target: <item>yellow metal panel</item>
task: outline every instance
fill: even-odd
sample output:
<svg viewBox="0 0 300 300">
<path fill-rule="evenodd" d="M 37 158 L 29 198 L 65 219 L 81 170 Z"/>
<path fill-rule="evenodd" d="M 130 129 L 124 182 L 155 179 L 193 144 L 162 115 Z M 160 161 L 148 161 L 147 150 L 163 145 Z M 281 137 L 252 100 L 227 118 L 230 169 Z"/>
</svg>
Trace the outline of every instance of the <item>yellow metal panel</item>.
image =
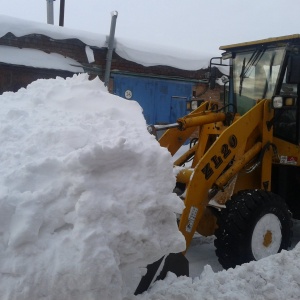
<svg viewBox="0 0 300 300">
<path fill-rule="evenodd" d="M 188 128 L 187 130 L 181 131 L 179 129 L 175 128 L 170 129 L 166 131 L 160 139 L 159 142 L 161 146 L 167 148 L 171 154 L 173 156 L 184 143 L 192 134 L 196 129 L 196 127 L 191 127 L 193 128 Z M 207 104 L 208 103 L 203 103 L 195 110 L 189 115 L 196 114 L 200 112 L 204 112 L 206 110 Z"/>
<path fill-rule="evenodd" d="M 260 187 L 261 183 L 261 167 L 259 167 L 250 173 L 240 172 L 238 175 L 238 177 L 234 188 L 234 192 L 232 193 L 236 193 L 241 190 L 250 189 L 257 189 Z"/>
<path fill-rule="evenodd" d="M 179 226 L 180 231 L 182 232 L 186 239 L 187 247 L 189 246 L 195 231 L 205 211 L 209 201 L 208 194 L 213 185 L 224 169 L 240 150 L 240 147 L 244 148 L 247 143 L 247 139 L 263 120 L 264 101 L 261 101 L 249 111 L 226 129 L 223 132 L 200 160 L 195 169 L 188 186 L 185 202 L 185 208 L 182 215 Z"/>
<path fill-rule="evenodd" d="M 193 172 L 193 169 L 186 169 L 182 170 L 178 173 L 176 177 L 177 181 L 177 182 L 184 183 L 188 183 L 190 180 L 190 178 Z"/>
<path fill-rule="evenodd" d="M 206 130 L 209 125 L 206 125 L 202 126 L 200 131 L 199 133 L 199 137 L 197 145 L 198 145 L 197 150 L 195 153 L 195 155 L 192 165 L 193 168 L 197 165 L 199 161 L 203 156 L 205 152 L 207 146 L 209 135 L 207 134 L 207 130 Z"/>
<path fill-rule="evenodd" d="M 223 174 L 217 179 L 215 184 L 219 189 L 223 189 L 224 185 L 240 171 L 241 171 L 244 166 L 259 153 L 262 147 L 262 143 L 258 142 L 240 158 L 235 160 L 235 161 L 231 167 Z"/>
<path fill-rule="evenodd" d="M 207 207 L 205 211 L 204 212 L 203 218 L 200 221 L 196 229 L 198 233 L 204 236 L 210 236 L 214 234 L 215 230 L 217 227 L 217 219 L 215 215 L 213 213 L 210 207 Z"/>
<path fill-rule="evenodd" d="M 208 124 L 202 126 L 200 132 L 199 131 L 198 147 L 191 167 L 195 167 L 203 156 L 206 150 L 215 140 L 217 136 L 219 136 L 226 127 L 224 126 L 222 122 L 218 122 L 214 123 Z M 214 136 L 215 136 L 213 141 L 209 141 L 209 137 L 210 139 Z"/>
<path fill-rule="evenodd" d="M 278 138 L 274 137 L 273 139 L 273 143 L 276 145 L 279 157 L 279 159 L 281 159 L 281 163 L 284 164 L 284 160 L 281 158 L 285 157 L 294 157 L 296 160 L 295 166 L 300 166 L 300 147 L 299 145 L 295 145 L 286 141 L 282 140 Z"/>
<path fill-rule="evenodd" d="M 294 34 L 290 35 L 282 36 L 279 37 L 275 37 L 264 39 L 253 41 L 228 45 L 222 46 L 218 48 L 221 50 L 229 50 L 233 48 L 246 47 L 254 45 L 260 45 L 272 43 L 277 42 L 287 42 L 291 40 L 298 39 L 300 39 L 300 34 Z"/>
<path fill-rule="evenodd" d="M 189 118 L 181 118 L 177 121 L 181 126 L 182 129 L 190 128 L 191 127 L 200 126 L 206 124 L 217 122 L 224 121 L 226 117 L 225 113 L 208 112 L 208 113 L 198 116 L 189 116 Z"/>
<path fill-rule="evenodd" d="M 271 190 L 271 178 L 273 150 L 271 146 L 265 151 L 262 162 L 261 189 L 265 189 L 269 191 Z M 273 126 L 269 129 L 268 129 L 266 124 L 273 118 L 273 111 L 271 108 L 271 104 L 269 100 L 264 102 L 264 112 L 262 126 L 262 138 L 263 148 L 267 143 L 272 143 L 273 139 Z"/>
<path fill-rule="evenodd" d="M 173 164 L 175 165 L 173 166 L 182 166 L 183 164 L 187 162 L 187 160 L 193 156 L 198 146 L 198 144 L 195 145 L 186 152 L 179 157 Z"/>
</svg>

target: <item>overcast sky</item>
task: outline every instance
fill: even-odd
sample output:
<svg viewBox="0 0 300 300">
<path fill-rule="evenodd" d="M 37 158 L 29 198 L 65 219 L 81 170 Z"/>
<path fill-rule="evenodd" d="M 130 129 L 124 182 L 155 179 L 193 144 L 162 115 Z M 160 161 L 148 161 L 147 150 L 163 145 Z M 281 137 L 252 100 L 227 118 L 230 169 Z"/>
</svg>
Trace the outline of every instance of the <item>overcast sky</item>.
<svg viewBox="0 0 300 300">
<path fill-rule="evenodd" d="M 300 0 L 184 0 L 65 0 L 65 27 L 78 29 L 100 33 L 109 34 L 112 10 L 117 10 L 119 14 L 117 20 L 116 37 L 122 37 L 180 48 L 201 51 L 209 45 L 208 51 L 217 51 L 220 46 L 240 42 L 284 35 L 300 33 Z M 46 0 L 0 0 L 2 14 L 39 22 L 47 22 L 46 8 L 47 4 Z M 54 4 L 55 10 L 54 22 L 58 25 L 60 0 L 55 0 Z"/>
</svg>

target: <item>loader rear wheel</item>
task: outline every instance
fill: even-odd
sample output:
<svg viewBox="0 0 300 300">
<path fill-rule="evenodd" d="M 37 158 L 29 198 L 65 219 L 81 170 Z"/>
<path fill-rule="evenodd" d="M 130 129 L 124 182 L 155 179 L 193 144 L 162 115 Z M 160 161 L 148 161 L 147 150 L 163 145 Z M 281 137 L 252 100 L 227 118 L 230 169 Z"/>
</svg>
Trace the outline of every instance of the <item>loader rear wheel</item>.
<svg viewBox="0 0 300 300">
<path fill-rule="evenodd" d="M 226 204 L 226 208 L 222 209 L 219 215 L 217 222 L 218 227 L 215 233 L 216 238 L 214 242 L 216 249 L 216 254 L 221 265 L 226 269 L 249 262 L 253 260 L 258 260 L 268 256 L 279 252 L 283 249 L 288 249 L 291 243 L 292 231 L 292 224 L 291 215 L 284 200 L 276 194 L 260 190 L 249 190 L 242 191 L 232 197 Z"/>
</svg>

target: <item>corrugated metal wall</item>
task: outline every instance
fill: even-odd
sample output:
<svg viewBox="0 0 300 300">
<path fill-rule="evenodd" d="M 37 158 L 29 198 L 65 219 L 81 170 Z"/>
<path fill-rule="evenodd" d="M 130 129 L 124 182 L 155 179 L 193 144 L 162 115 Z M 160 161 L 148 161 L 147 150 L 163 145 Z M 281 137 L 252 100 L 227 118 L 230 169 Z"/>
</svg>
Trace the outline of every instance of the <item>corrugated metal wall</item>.
<svg viewBox="0 0 300 300">
<path fill-rule="evenodd" d="M 180 117 L 187 114 L 186 107 L 186 101 L 191 99 L 193 87 L 194 83 L 190 82 L 170 80 L 158 78 L 143 77 L 118 74 L 111 74 L 114 80 L 113 87 L 113 93 L 124 98 L 137 101 L 141 105 L 147 124 L 159 124 L 174 123 Z"/>
</svg>

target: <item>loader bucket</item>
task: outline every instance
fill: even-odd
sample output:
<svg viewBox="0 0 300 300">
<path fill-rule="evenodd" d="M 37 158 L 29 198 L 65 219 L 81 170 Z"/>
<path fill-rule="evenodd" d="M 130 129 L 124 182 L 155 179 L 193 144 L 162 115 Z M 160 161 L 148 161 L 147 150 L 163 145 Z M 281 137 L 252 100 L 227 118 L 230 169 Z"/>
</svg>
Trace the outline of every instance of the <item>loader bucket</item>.
<svg viewBox="0 0 300 300">
<path fill-rule="evenodd" d="M 149 288 L 154 281 L 158 280 L 163 280 L 166 276 L 168 272 L 172 272 L 177 276 L 189 276 L 189 263 L 186 257 L 181 253 L 172 253 L 168 255 L 161 258 L 157 261 L 147 266 L 147 272 L 142 278 L 135 292 L 135 295 L 141 294 Z"/>
</svg>

